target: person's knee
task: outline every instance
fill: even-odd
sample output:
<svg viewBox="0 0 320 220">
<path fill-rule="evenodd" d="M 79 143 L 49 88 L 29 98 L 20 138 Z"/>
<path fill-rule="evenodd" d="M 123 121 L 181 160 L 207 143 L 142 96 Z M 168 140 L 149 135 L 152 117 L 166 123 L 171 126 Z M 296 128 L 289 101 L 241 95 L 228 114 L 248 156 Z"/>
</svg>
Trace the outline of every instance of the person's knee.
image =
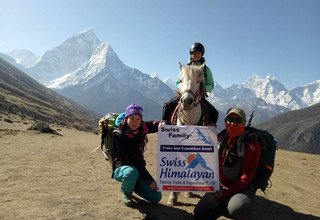
<svg viewBox="0 0 320 220">
<path fill-rule="evenodd" d="M 206 193 L 199 201 L 194 210 L 194 217 L 196 220 L 200 220 L 213 219 L 217 218 L 222 215 L 222 212 L 223 202 L 217 199 L 214 193 Z"/>
<path fill-rule="evenodd" d="M 131 166 L 127 166 L 123 171 L 123 175 L 122 179 L 128 183 L 131 182 L 129 183 L 134 183 L 138 180 L 139 176 L 139 172 L 138 171 L 135 167 Z"/>
<path fill-rule="evenodd" d="M 235 219 L 251 219 L 252 217 L 252 212 L 253 208 L 252 206 L 252 202 L 250 198 L 243 194 L 238 194 L 230 199 L 229 203 L 227 208 L 230 215 Z"/>
<path fill-rule="evenodd" d="M 207 208 L 204 204 L 202 204 L 199 202 L 196 206 L 194 210 L 194 219 L 196 220 L 200 220 L 205 219 L 204 216 L 207 215 L 207 210 L 208 206 Z"/>
<path fill-rule="evenodd" d="M 228 211 L 229 213 L 234 219 L 241 220 L 248 220 L 252 219 L 252 210 L 250 206 L 246 205 L 244 205 L 237 207 L 238 208 L 233 207 L 229 209 L 228 207 Z"/>
<path fill-rule="evenodd" d="M 206 207 L 201 200 L 200 200 L 196 206 L 194 210 L 194 219 L 196 220 L 200 220 L 205 218 L 203 216 L 206 212 Z"/>
<path fill-rule="evenodd" d="M 151 203 L 156 204 L 160 202 L 162 198 L 162 196 L 161 192 L 155 192 L 152 196 L 150 200 Z"/>
</svg>

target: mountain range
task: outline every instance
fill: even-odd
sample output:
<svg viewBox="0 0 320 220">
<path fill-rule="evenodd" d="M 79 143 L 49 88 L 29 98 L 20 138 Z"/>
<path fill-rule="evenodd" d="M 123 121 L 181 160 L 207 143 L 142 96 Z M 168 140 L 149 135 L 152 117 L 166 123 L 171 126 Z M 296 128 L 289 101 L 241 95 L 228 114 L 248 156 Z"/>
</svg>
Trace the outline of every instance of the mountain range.
<svg viewBox="0 0 320 220">
<path fill-rule="evenodd" d="M 156 77 L 151 77 L 147 74 L 144 74 L 137 69 L 126 66 L 118 57 L 109 44 L 101 44 L 96 50 L 90 59 L 78 69 L 72 73 L 56 79 L 47 84 L 48 87 L 54 89 L 65 96 L 93 109 L 101 114 L 111 111 L 122 112 L 128 104 L 135 102 L 141 104 L 144 108 L 144 114 L 146 118 L 161 118 L 161 105 L 171 97 L 173 96 L 173 91 L 169 88 L 160 80 Z"/>
<path fill-rule="evenodd" d="M 73 36 L 64 41 L 63 43 L 56 47 L 52 49 L 45 52 L 35 64 L 31 67 L 27 69 L 27 73 L 32 77 L 38 81 L 42 83 L 63 76 L 63 75 L 74 71 L 77 69 L 91 57 L 93 53 L 96 49 L 101 43 L 99 39 L 96 36 L 92 29 Z"/>
<path fill-rule="evenodd" d="M 150 76 L 134 68 L 126 66 L 119 58 L 112 48 L 110 44 L 102 43 L 95 34 L 92 28 L 73 36 L 63 42 L 54 48 L 45 52 L 32 67 L 25 70 L 30 76 L 50 88 L 54 89 L 60 93 L 102 114 L 111 111 L 122 111 L 130 100 L 139 102 L 147 107 L 146 111 L 149 117 L 154 118 L 159 118 L 161 114 L 161 106 L 173 96 L 175 92 L 175 81 L 167 77 L 163 82 L 154 74 Z M 224 89 L 217 83 L 213 92 L 209 95 L 208 100 L 223 114 L 231 106 L 235 105 L 245 109 L 248 114 L 255 110 L 255 119 L 253 123 L 259 123 L 264 121 L 284 112 L 304 108 L 320 102 L 320 80 L 311 83 L 303 86 L 294 88 L 290 90 L 286 89 L 284 85 L 269 75 L 265 78 L 261 78 L 255 74 L 241 85 L 234 84 L 228 88 Z M 14 57 L 19 57 L 17 50 Z M 26 54 L 25 49 L 22 54 Z"/>
<path fill-rule="evenodd" d="M 320 80 L 315 81 L 304 86 L 294 88 L 290 90 L 286 89 L 281 83 L 271 76 L 268 76 L 264 79 L 255 74 L 252 76 L 245 82 L 241 85 L 234 84 L 228 88 L 224 89 L 217 84 L 213 92 L 209 97 L 210 102 L 218 109 L 225 113 L 230 106 L 237 106 L 244 109 L 248 114 L 254 112 L 254 117 L 253 124 L 257 124 L 265 121 L 287 111 L 295 110 L 307 107 L 320 102 Z"/>
<path fill-rule="evenodd" d="M 136 102 L 145 107 L 145 119 L 160 118 L 163 103 L 169 100 L 175 94 L 175 81 L 168 78 L 162 81 L 155 74 L 149 75 L 128 66 L 123 63 L 109 44 L 100 42 L 93 30 L 89 29 L 68 39 L 56 47 L 42 55 L 32 67 L 22 67 L 21 69 L 39 82 L 84 106 L 97 112 L 101 115 L 111 111 L 122 112 L 129 103 Z M 207 99 L 219 110 L 220 115 L 217 128 L 223 128 L 223 116 L 229 107 L 236 106 L 243 108 L 249 116 L 254 111 L 252 124 L 257 125 L 285 112 L 306 108 L 320 102 L 320 80 L 289 90 L 281 83 L 271 76 L 263 78 L 255 74 L 241 85 L 235 84 L 224 90 L 217 82 L 214 90 Z M 9 59 L 8 55 L 0 54 L 1 57 L 5 56 Z"/>
<path fill-rule="evenodd" d="M 119 58 L 112 48 L 110 44 L 101 43 L 92 28 L 79 34 L 72 36 L 61 44 L 51 50 L 49 50 L 39 59 L 37 63 L 26 71 L 29 75 L 38 81 L 66 96 L 96 111 L 101 114 L 111 111 L 122 111 L 129 102 L 138 102 L 145 106 L 148 118 L 159 118 L 161 115 L 161 106 L 173 96 L 175 92 L 175 81 L 168 78 L 164 80 L 164 84 L 154 73 L 151 77 L 134 68 L 126 66 Z M 224 90 L 217 82 L 214 90 L 207 99 L 223 114 L 229 107 L 235 105 L 245 109 L 247 113 L 255 112 L 254 124 L 262 122 L 284 112 L 304 108 L 320 102 L 320 80 L 311 83 L 306 85 L 289 90 L 281 83 L 271 76 L 265 78 L 261 78 L 255 74 L 240 86 L 235 84 Z M 221 119 L 217 124 L 221 125 Z"/>
</svg>

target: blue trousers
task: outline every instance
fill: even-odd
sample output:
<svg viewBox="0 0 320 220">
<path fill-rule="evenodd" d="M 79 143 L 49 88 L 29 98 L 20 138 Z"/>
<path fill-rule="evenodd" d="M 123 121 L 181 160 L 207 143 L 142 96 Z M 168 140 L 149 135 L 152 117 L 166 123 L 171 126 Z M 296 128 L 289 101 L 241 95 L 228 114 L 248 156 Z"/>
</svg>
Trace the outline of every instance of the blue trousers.
<svg viewBox="0 0 320 220">
<path fill-rule="evenodd" d="M 144 180 L 139 177 L 139 173 L 137 169 L 133 166 L 124 165 L 119 167 L 115 169 L 114 174 L 114 179 L 122 183 L 121 189 L 125 194 L 129 195 L 133 193 L 134 192 L 141 197 L 146 200 L 152 203 L 159 203 L 162 197 L 162 196 L 161 192 L 156 192 L 152 191 L 148 185 L 144 182 Z"/>
</svg>

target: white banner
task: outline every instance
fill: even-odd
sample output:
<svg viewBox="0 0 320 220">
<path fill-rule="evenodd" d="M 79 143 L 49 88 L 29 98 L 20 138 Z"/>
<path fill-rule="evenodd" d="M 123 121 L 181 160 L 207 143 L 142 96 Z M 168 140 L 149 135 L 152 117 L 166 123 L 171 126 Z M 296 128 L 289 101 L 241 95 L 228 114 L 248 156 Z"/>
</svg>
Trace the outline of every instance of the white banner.
<svg viewBox="0 0 320 220">
<path fill-rule="evenodd" d="M 219 181 L 219 170 L 218 151 L 217 132 L 216 127 L 210 126 L 197 126 L 193 125 L 183 126 L 164 125 L 158 128 L 158 150 L 157 157 L 158 161 L 157 172 L 157 183 L 160 191 L 175 191 L 212 192 L 220 190 Z"/>
</svg>

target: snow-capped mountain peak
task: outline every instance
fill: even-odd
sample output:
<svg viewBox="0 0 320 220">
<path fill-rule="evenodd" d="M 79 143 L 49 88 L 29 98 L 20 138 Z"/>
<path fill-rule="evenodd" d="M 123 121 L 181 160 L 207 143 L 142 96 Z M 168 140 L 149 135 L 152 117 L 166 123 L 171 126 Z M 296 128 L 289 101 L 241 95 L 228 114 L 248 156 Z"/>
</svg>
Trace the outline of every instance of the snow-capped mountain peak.
<svg viewBox="0 0 320 220">
<path fill-rule="evenodd" d="M 174 91 L 177 90 L 177 87 L 175 82 L 169 77 L 166 78 L 162 81 L 170 88 Z"/>
<path fill-rule="evenodd" d="M 108 54 L 108 52 L 112 54 L 114 54 L 114 53 L 111 47 L 107 44 L 103 43 L 97 48 L 91 57 L 88 61 L 88 62 L 83 65 L 86 67 L 91 70 L 93 70 L 88 73 L 85 75 L 91 76 L 89 75 L 93 75 L 97 72 L 102 70 L 101 69 L 105 67 L 106 63 L 106 58 Z M 110 57 L 110 54 L 109 55 Z"/>
<path fill-rule="evenodd" d="M 285 89 L 286 88 L 273 77 L 269 75 L 266 76 L 266 78 L 261 78 L 259 75 L 255 74 L 254 73 L 243 85 L 244 87 L 249 88 L 256 90 L 258 88 L 265 88 L 269 86 L 271 86 L 277 84 Z"/>
<path fill-rule="evenodd" d="M 66 87 L 78 84 L 83 83 L 87 81 L 93 77 L 105 68 L 107 62 L 112 62 L 112 58 L 114 61 L 114 59 L 118 60 L 118 58 L 116 54 L 110 45 L 105 43 L 102 43 L 95 51 L 89 60 L 84 64 L 77 70 L 72 73 L 67 74 L 50 82 L 46 84 L 47 87 L 52 88 L 60 89 Z"/>
<path fill-rule="evenodd" d="M 43 83 L 55 79 L 64 75 L 72 72 L 79 68 L 83 63 L 87 62 L 97 48 L 101 43 L 95 34 L 92 29 L 88 29 L 88 30 L 79 34 L 73 36 L 64 41 L 63 43 L 56 47 L 50 50 L 43 54 L 37 63 L 32 67 L 27 72 L 35 79 Z"/>
<path fill-rule="evenodd" d="M 264 99 L 267 103 L 274 104 L 279 104 L 284 106 L 287 104 L 286 103 L 290 102 L 291 97 L 288 97 L 288 91 L 284 86 L 283 84 L 282 84 L 273 77 L 269 75 L 266 76 L 266 78 L 262 78 L 256 74 L 255 74 L 247 80 L 243 85 L 243 87 L 249 89 L 254 92 L 257 97 Z"/>
<path fill-rule="evenodd" d="M 297 87 L 291 90 L 290 90 L 289 94 L 297 100 L 301 100 L 300 102 L 296 101 L 297 102 L 298 102 L 300 108 L 303 107 L 306 107 L 314 104 L 315 103 L 319 103 L 320 101 L 320 80 L 316 80 L 316 81 L 307 84 L 302 87 Z M 302 104 L 299 103 L 302 101 Z M 299 108 L 295 108 L 295 109 L 299 109 Z"/>
<path fill-rule="evenodd" d="M 158 74 L 155 72 L 154 72 L 150 74 L 150 77 L 153 78 L 157 77 L 158 79 Z"/>
<path fill-rule="evenodd" d="M 55 88 L 60 89 L 61 93 L 71 98 L 72 97 L 86 105 L 94 109 L 100 109 L 99 112 L 103 113 L 108 110 L 117 111 L 122 111 L 124 106 L 129 102 L 136 100 L 141 100 L 142 104 L 153 109 L 150 111 L 160 112 L 161 105 L 174 95 L 176 88 L 175 80 L 171 80 L 169 77 L 163 80 L 166 85 L 161 82 L 155 72 L 149 75 L 142 73 L 137 69 L 126 66 L 118 57 L 109 44 L 100 44 L 92 29 L 89 29 L 81 33 L 73 36 L 65 41 L 59 46 L 52 49 L 44 54 L 39 62 L 31 69 L 35 75 L 39 77 L 37 80 L 50 81 L 50 77 L 55 79 L 46 85 L 51 88 Z M 320 80 L 302 87 L 298 87 L 289 91 L 283 85 L 270 75 L 268 75 L 264 78 L 255 73 L 246 82 L 241 85 L 233 85 L 226 89 L 216 84 L 214 89 L 207 99 L 220 111 L 224 112 L 232 106 L 240 106 L 248 112 L 254 110 L 258 113 L 255 122 L 263 121 L 280 113 L 295 109 L 299 109 L 320 102 Z M 109 105 L 101 105 L 101 103 L 113 103 Z M 100 106 L 109 106 L 104 109 Z"/>
<path fill-rule="evenodd" d="M 88 28 L 88 29 L 84 31 L 77 35 L 74 35 L 74 37 L 78 38 L 78 37 L 82 38 L 86 38 L 87 40 L 92 42 L 96 42 L 98 39 L 92 28 Z"/>
<path fill-rule="evenodd" d="M 16 63 L 21 65 L 25 67 L 25 68 L 29 68 L 32 66 L 39 60 L 40 56 L 36 55 L 30 51 L 25 49 L 20 49 L 22 50 L 14 50 L 6 54 L 8 55 L 13 58 L 14 58 Z"/>
</svg>

